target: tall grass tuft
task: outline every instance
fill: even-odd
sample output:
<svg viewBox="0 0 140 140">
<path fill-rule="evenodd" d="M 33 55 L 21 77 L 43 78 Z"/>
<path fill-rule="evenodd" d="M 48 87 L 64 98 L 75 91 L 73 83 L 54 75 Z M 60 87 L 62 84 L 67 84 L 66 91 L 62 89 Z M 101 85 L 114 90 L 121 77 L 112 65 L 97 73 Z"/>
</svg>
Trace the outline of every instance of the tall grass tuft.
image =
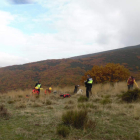
<svg viewBox="0 0 140 140">
<path fill-rule="evenodd" d="M 0 117 L 8 119 L 11 115 L 8 111 L 4 106 L 5 105 L 0 105 Z"/>
<path fill-rule="evenodd" d="M 70 131 L 68 127 L 64 125 L 58 125 L 56 130 L 57 134 L 61 136 L 66 137 L 69 135 Z"/>
<path fill-rule="evenodd" d="M 85 110 L 78 110 L 80 111 L 74 110 L 70 110 L 72 111 L 68 111 L 62 115 L 62 120 L 65 125 L 70 125 L 78 129 L 83 128 L 84 128 L 84 127 L 88 120 L 88 114 L 87 116 L 88 112 Z"/>
<path fill-rule="evenodd" d="M 130 103 L 134 101 L 138 101 L 136 100 L 140 99 L 140 90 L 139 89 L 135 89 L 133 90 L 128 90 L 127 92 L 123 92 L 123 94 L 121 96 L 122 100 L 126 102 Z"/>
</svg>

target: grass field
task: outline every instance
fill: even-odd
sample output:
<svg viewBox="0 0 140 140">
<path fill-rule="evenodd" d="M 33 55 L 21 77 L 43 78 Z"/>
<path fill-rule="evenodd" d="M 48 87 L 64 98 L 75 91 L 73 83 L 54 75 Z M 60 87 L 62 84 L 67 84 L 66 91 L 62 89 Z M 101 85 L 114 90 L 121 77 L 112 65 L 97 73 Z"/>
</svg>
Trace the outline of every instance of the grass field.
<svg viewBox="0 0 140 140">
<path fill-rule="evenodd" d="M 73 87 L 68 87 L 63 89 L 57 88 L 59 87 L 53 89 L 58 91 L 58 94 L 44 95 L 43 89 L 39 98 L 32 96 L 26 99 L 26 95 L 31 95 L 32 90 L 22 91 L 12 91 L 6 94 L 0 95 L 0 109 L 3 104 L 6 109 L 4 115 L 6 116 L 1 115 L 1 110 L 0 113 L 0 140 L 59 140 L 63 139 L 72 140 L 140 140 L 140 106 L 139 101 L 131 103 L 126 103 L 122 101 L 119 97 L 122 91 L 127 91 L 126 83 L 118 83 L 113 86 L 112 87 L 109 83 L 104 85 L 94 85 L 92 90 L 93 94 L 88 101 L 78 102 L 78 98 L 82 95 L 73 95 L 69 98 L 60 98 L 59 95 L 61 93 L 73 93 Z M 88 118 L 94 122 L 93 127 L 80 129 L 77 129 L 69 125 L 69 130 L 70 132 L 68 136 L 64 138 L 56 133 L 58 125 L 63 123 L 61 118 L 63 113 L 69 110 L 86 110 L 88 113 Z M 84 97 L 85 95 L 85 87 L 81 87 L 84 91 Z M 139 81 L 138 84 L 140 85 Z"/>
</svg>

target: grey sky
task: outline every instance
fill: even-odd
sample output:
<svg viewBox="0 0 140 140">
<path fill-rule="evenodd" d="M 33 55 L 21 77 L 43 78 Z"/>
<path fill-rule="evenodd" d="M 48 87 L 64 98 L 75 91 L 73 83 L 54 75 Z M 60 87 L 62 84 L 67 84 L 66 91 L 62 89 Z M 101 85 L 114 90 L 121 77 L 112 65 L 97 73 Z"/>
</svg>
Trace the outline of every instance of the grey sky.
<svg viewBox="0 0 140 140">
<path fill-rule="evenodd" d="M 0 28 L 0 46 L 4 46 L 0 52 L 0 66 L 4 66 L 8 65 L 19 64 L 36 61 L 50 59 L 66 58 L 74 56 L 104 51 L 134 45 L 140 44 L 139 35 L 140 37 L 140 1 L 138 0 L 99 0 L 35 0 L 36 4 L 28 5 L 28 4 L 16 6 L 15 12 L 13 12 L 14 6 L 5 4 L 5 10 L 0 8 L 0 21 L 1 19 Z M 10 9 L 12 10 L 7 10 L 8 5 Z M 27 0 L 26 3 L 30 3 Z"/>
</svg>

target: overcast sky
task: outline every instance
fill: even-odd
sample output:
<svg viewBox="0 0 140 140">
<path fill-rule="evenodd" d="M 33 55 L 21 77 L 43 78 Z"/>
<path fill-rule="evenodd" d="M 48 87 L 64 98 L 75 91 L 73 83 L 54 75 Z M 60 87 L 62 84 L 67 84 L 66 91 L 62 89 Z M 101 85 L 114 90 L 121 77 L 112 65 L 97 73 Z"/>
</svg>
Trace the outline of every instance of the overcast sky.
<svg viewBox="0 0 140 140">
<path fill-rule="evenodd" d="M 53 59 L 66 58 L 74 56 L 98 52 L 108 50 L 119 48 L 127 46 L 140 44 L 140 0 L 0 0 L 0 66 L 5 66 L 17 64 L 21 64 L 25 63 L 49 59 Z"/>
</svg>

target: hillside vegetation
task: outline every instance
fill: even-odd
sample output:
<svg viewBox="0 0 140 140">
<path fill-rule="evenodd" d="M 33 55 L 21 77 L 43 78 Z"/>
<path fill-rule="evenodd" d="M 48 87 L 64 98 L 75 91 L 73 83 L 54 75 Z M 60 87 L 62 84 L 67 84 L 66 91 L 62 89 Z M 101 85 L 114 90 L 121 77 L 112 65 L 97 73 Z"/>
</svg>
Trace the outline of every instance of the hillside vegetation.
<svg viewBox="0 0 140 140">
<path fill-rule="evenodd" d="M 0 68 L 0 92 L 4 92 L 9 90 L 33 88 L 35 84 L 38 80 L 41 80 L 42 85 L 45 86 L 58 86 L 62 87 L 67 86 L 78 84 L 80 84 L 81 77 L 84 75 L 87 70 L 91 70 L 92 67 L 96 65 L 104 65 L 107 63 L 119 63 L 123 65 L 130 70 L 132 75 L 136 76 L 136 79 L 140 79 L 139 68 L 140 70 L 140 62 L 139 64 L 140 58 L 140 45 L 136 46 L 128 47 L 124 48 L 95 54 L 91 54 L 83 56 L 76 57 L 68 59 L 51 60 L 47 60 L 28 64 L 11 66 L 3 68 Z"/>
<path fill-rule="evenodd" d="M 31 90 L 21 91 L 11 91 L 7 93 L 0 96 L 0 139 L 3 140 L 61 140 L 65 139 L 70 140 L 130 140 L 140 140 L 139 125 L 140 127 L 140 107 L 139 100 L 134 102 L 128 103 L 121 99 L 122 91 L 125 92 L 127 91 L 126 83 L 120 82 L 122 83 L 116 83 L 113 87 L 108 83 L 103 85 L 101 84 L 94 85 L 92 90 L 93 94 L 89 100 L 81 100 L 85 95 L 85 87 L 81 87 L 84 91 L 84 95 L 73 95 L 69 98 L 60 98 L 58 94 L 44 95 L 44 91 L 41 91 L 41 95 L 39 99 L 33 96 L 26 98 L 26 95 L 31 95 Z M 53 88 L 59 93 L 73 93 L 73 88 L 69 87 L 62 88 Z M 81 114 L 79 119 L 75 119 L 79 117 L 78 114 Z M 82 123 L 79 123 L 82 117 Z M 66 115 L 70 113 L 74 115 Z M 140 84 L 140 82 L 137 83 Z"/>
</svg>

